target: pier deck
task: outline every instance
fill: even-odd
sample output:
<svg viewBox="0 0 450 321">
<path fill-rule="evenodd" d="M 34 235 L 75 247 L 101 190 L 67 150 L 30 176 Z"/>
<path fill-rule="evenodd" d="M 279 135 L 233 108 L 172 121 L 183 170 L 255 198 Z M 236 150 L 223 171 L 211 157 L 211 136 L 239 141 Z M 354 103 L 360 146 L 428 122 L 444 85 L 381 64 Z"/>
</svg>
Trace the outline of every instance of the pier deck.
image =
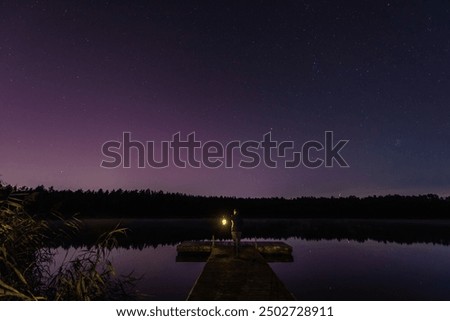
<svg viewBox="0 0 450 321">
<path fill-rule="evenodd" d="M 293 296 L 275 274 L 266 261 L 262 254 L 264 252 L 268 253 L 270 257 L 277 256 L 277 251 L 283 258 L 292 251 L 292 248 L 286 244 L 279 242 L 260 242 L 255 245 L 252 243 L 244 243 L 237 258 L 234 254 L 234 249 L 231 243 L 220 242 L 212 246 L 211 242 L 187 242 L 179 245 L 177 249 L 179 253 L 198 253 L 209 254 L 204 269 L 191 290 L 187 299 L 190 300 L 295 300 Z"/>
</svg>

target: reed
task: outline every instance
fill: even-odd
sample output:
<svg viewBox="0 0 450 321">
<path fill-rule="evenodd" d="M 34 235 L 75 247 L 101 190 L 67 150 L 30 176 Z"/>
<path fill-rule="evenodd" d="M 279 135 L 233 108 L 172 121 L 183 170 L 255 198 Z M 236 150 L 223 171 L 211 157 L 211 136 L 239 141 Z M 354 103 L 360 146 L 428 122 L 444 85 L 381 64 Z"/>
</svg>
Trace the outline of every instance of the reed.
<svg viewBox="0 0 450 321">
<path fill-rule="evenodd" d="M 53 220 L 39 219 L 27 213 L 25 209 L 28 203 L 33 201 L 36 195 L 0 189 L 0 299 L 5 300 L 103 300 L 126 299 L 130 294 L 135 281 L 132 275 L 124 276 L 118 276 L 110 259 L 111 250 L 119 245 L 117 238 L 126 235 L 127 230 L 118 226 L 114 230 L 100 236 L 95 244 L 89 248 L 83 250 L 73 257 L 65 259 L 56 270 L 50 268 L 55 261 L 55 251 L 51 245 L 65 238 L 76 237 L 80 227 L 80 221 L 75 217 L 64 219 L 57 213 L 52 213 Z M 56 219 L 61 222 L 54 225 Z"/>
</svg>

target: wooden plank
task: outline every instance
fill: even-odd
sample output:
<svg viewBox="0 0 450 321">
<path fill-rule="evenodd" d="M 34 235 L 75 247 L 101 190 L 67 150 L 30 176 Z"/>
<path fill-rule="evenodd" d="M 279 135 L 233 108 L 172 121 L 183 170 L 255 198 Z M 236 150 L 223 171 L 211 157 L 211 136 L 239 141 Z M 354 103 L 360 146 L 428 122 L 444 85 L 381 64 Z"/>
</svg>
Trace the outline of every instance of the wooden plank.
<svg viewBox="0 0 450 321">
<path fill-rule="evenodd" d="M 282 242 L 242 242 L 241 247 L 255 247 L 262 255 L 267 262 L 293 262 L 292 251 L 292 247 Z M 183 242 L 177 246 L 177 253 L 176 262 L 206 262 L 211 252 L 212 242 L 208 241 L 186 241 L 188 242 Z M 223 241 L 219 242 L 214 242 L 215 246 L 233 246 L 233 242 L 226 242 Z"/>
<path fill-rule="evenodd" d="M 242 247 L 238 258 L 234 256 L 234 247 L 226 245 L 220 244 L 212 248 L 211 254 L 200 276 L 197 280 L 188 296 L 187 300 L 294 300 L 293 295 L 289 292 L 270 267 L 262 256 L 254 246 L 246 246 Z"/>
<path fill-rule="evenodd" d="M 177 246 L 177 252 L 180 253 L 195 253 L 193 252 L 200 253 L 210 253 L 211 251 L 211 246 L 212 242 L 208 241 L 186 241 L 184 242 L 183 242 Z"/>
<path fill-rule="evenodd" d="M 287 244 L 283 242 L 241 242 L 241 247 L 255 247 L 260 253 L 265 254 L 292 254 L 292 247 Z M 200 253 L 211 252 L 212 245 L 212 241 L 187 241 L 183 242 L 177 246 L 177 253 L 191 253 L 196 252 Z M 215 242 L 214 245 L 219 246 L 231 246 L 234 244 L 231 242 Z"/>
</svg>

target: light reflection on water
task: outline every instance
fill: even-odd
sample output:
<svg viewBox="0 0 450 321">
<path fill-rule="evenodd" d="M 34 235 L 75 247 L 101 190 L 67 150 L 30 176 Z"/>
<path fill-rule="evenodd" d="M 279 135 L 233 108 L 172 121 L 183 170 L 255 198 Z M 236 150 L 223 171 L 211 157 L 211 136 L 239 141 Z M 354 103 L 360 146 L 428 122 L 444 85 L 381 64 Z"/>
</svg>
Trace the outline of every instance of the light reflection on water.
<svg viewBox="0 0 450 321">
<path fill-rule="evenodd" d="M 284 241 L 293 247 L 294 263 L 270 263 L 275 272 L 298 300 L 407 300 L 450 300 L 450 246 L 417 243 L 412 245 L 371 241 L 362 242 L 343 240 L 327 240 L 313 241 L 294 238 L 289 238 Z M 193 284 L 200 274 L 205 263 L 201 262 L 176 262 L 176 246 L 165 245 L 156 247 L 145 247 L 141 249 L 132 249 L 119 248 L 112 251 L 111 258 L 118 274 L 127 274 L 131 272 L 137 277 L 142 276 L 136 288 L 145 295 L 144 300 L 185 300 Z M 60 261 L 67 251 L 59 247 L 57 258 Z M 80 251 L 70 248 L 68 252 Z"/>
</svg>

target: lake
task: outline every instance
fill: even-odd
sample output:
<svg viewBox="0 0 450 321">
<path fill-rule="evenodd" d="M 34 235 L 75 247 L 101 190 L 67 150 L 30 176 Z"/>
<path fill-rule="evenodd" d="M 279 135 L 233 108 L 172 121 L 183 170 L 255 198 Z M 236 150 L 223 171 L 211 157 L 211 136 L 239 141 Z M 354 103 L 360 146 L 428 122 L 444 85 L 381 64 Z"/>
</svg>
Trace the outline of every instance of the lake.
<svg viewBox="0 0 450 321">
<path fill-rule="evenodd" d="M 444 221 L 328 220 L 302 220 L 245 220 L 244 233 L 250 241 L 281 240 L 293 247 L 293 262 L 269 263 L 273 270 L 298 300 L 450 300 L 450 222 Z M 227 239 L 228 231 L 212 220 L 127 220 L 121 220 L 121 225 L 130 229 L 128 236 L 120 241 L 120 246 L 112 250 L 111 257 L 116 270 L 121 274 L 131 273 L 142 278 L 136 285 L 144 300 L 185 300 L 192 286 L 204 267 L 205 262 L 176 262 L 176 245 L 183 240 L 208 240 L 213 236 L 218 239 Z M 93 244 L 98 234 L 114 227 L 118 220 L 85 220 L 79 238 L 61 245 L 57 250 L 57 262 L 69 251 L 69 255 Z"/>
</svg>

